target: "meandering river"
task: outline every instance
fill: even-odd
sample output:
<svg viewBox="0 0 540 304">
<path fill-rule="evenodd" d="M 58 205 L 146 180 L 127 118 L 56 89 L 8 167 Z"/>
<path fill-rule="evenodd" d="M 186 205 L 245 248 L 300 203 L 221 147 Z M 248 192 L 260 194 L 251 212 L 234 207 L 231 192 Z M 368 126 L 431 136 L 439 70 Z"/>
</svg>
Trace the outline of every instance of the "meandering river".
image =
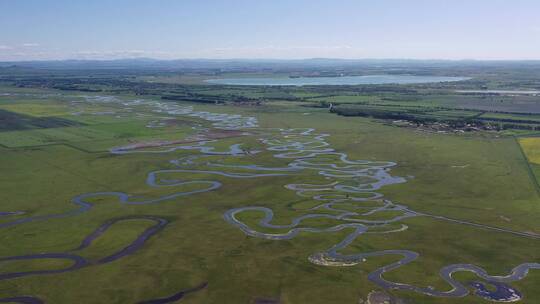
<svg viewBox="0 0 540 304">
<path fill-rule="evenodd" d="M 223 178 L 248 179 L 295 175 L 304 175 L 309 182 L 276 184 L 276 191 L 292 191 L 299 197 L 311 199 L 316 205 L 290 220 L 289 224 L 273 225 L 274 211 L 262 202 L 256 202 L 252 205 L 236 207 L 225 212 L 223 219 L 248 236 L 278 241 L 296 239 L 300 232 L 317 233 L 329 233 L 343 230 L 350 231 L 348 235 L 329 248 L 312 253 L 308 258 L 312 263 L 326 267 L 342 267 L 359 265 L 369 258 L 389 255 L 399 257 L 398 261 L 382 266 L 368 274 L 368 279 L 380 288 L 411 291 L 434 297 L 464 297 L 474 290 L 474 295 L 493 302 L 509 302 L 521 300 L 522 294 L 509 283 L 526 278 L 530 269 L 540 269 L 540 263 L 531 262 L 518 265 L 506 276 L 491 276 L 479 266 L 467 264 L 453 264 L 440 269 L 439 276 L 448 284 L 448 288 L 443 290 L 390 281 L 384 278 L 384 274 L 416 261 L 421 254 L 404 248 L 348 254 L 341 254 L 342 250 L 366 233 L 382 234 L 399 233 L 409 228 L 402 220 L 422 216 L 495 231 L 512 233 L 519 237 L 535 237 L 511 231 L 418 212 L 384 197 L 380 189 L 388 185 L 406 183 L 407 179 L 391 175 L 391 169 L 398 164 L 388 161 L 352 160 L 347 154 L 332 147 L 328 140 L 331 134 L 319 133 L 313 128 L 259 128 L 257 118 L 233 114 L 224 114 L 196 111 L 191 107 L 153 101 L 121 101 L 114 98 L 87 98 L 87 102 L 119 102 L 128 107 L 144 106 L 163 116 L 163 120 L 176 116 L 196 117 L 211 123 L 211 127 L 195 126 L 197 143 L 187 143 L 180 141 L 153 143 L 149 145 L 134 144 L 111 148 L 110 153 L 120 155 L 135 153 L 156 153 L 173 154 L 170 162 L 174 168 L 149 172 L 145 180 L 148 187 L 166 187 L 172 189 L 170 194 L 152 198 L 142 198 L 121 192 L 97 192 L 80 194 L 71 200 L 75 209 L 57 214 L 23 217 L 26 213 L 20 210 L 1 210 L 0 215 L 4 220 L 15 216 L 19 219 L 3 221 L 0 229 L 36 221 L 44 221 L 85 214 L 93 208 L 92 199 L 98 197 L 113 198 L 116 203 L 139 205 L 175 202 L 181 197 L 204 194 L 209 191 L 218 191 L 224 184 L 212 178 L 198 179 L 194 176 L 201 174 Z M 136 215 L 108 220 L 83 239 L 79 247 L 67 252 L 34 253 L 0 258 L 0 264 L 18 261 L 48 259 L 71 260 L 73 264 L 65 268 L 36 271 L 17 271 L 0 273 L 0 281 L 22 277 L 63 273 L 108 263 L 120 259 L 141 249 L 149 238 L 157 234 L 168 224 L 167 220 L 149 215 Z M 80 256 L 77 252 L 88 247 L 117 223 L 126 220 L 150 221 L 154 223 L 124 248 L 110 255 L 91 261 Z M 264 150 L 286 164 L 276 167 L 258 162 L 254 155 L 260 152 L 244 150 L 241 141 L 224 148 L 215 147 L 218 140 L 207 138 L 213 130 L 227 130 L 242 131 L 243 136 L 256 136 Z M 168 303 L 178 300 L 188 293 L 199 291 L 207 286 L 206 282 L 196 287 L 182 290 L 171 296 L 144 302 L 149 303 Z M 338 225 L 323 228 L 307 226 L 303 221 L 316 218 L 336 220 Z M 451 277 L 455 272 L 469 272 L 475 274 L 479 280 L 465 284 Z M 255 162 L 251 164 L 219 163 L 212 159 L 216 156 L 238 160 L 248 155 Z M 0 302 L 41 303 L 37 297 L 15 296 L 11 298 L 0 299 Z M 245 223 L 237 216 L 243 212 L 260 213 L 262 218 L 256 223 Z M 190 155 L 179 158 L 173 156 L 176 151 L 190 151 Z M 159 121 L 148 126 L 153 128 L 165 126 Z M 181 191 L 187 184 L 191 187 L 189 191 Z M 393 216 L 382 216 L 389 213 Z"/>
</svg>

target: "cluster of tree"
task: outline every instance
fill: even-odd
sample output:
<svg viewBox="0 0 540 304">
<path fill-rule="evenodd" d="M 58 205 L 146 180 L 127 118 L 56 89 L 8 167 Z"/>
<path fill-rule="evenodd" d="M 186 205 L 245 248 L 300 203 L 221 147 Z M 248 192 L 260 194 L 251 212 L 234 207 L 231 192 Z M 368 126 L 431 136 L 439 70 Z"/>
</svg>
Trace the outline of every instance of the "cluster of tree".
<svg viewBox="0 0 540 304">
<path fill-rule="evenodd" d="M 494 118 L 490 117 L 486 118 L 479 117 L 478 119 L 488 121 L 505 122 L 512 123 L 531 124 L 540 124 L 540 122 L 536 120 L 526 120 L 507 118 Z"/>
<path fill-rule="evenodd" d="M 197 97 L 191 97 L 184 95 L 165 95 L 161 96 L 161 99 L 167 100 L 180 101 L 184 101 L 200 103 L 213 104 L 223 104 L 226 102 L 225 101 L 218 98 L 213 98 L 203 97 L 205 98 Z"/>
<path fill-rule="evenodd" d="M 184 101 L 200 103 L 213 104 L 240 103 L 254 103 L 258 104 L 262 101 L 259 99 L 254 99 L 248 98 L 244 96 L 232 95 L 199 95 L 191 93 L 191 94 L 174 95 L 170 94 L 161 96 L 161 99 L 167 100 L 180 101 Z"/>
<path fill-rule="evenodd" d="M 73 91 L 92 92 L 100 92 L 104 90 L 100 88 L 94 88 L 76 85 L 53 85 L 52 88 L 55 89 L 67 91 Z"/>
<path fill-rule="evenodd" d="M 504 129 L 502 130 L 511 129 L 531 130 L 540 130 L 540 126 L 538 125 L 521 124 L 513 123 L 504 123 L 499 125 L 499 129 Z"/>
<path fill-rule="evenodd" d="M 391 111 L 387 110 L 371 109 L 348 107 L 341 107 L 332 107 L 330 111 L 339 115 L 346 116 L 352 116 L 369 117 L 378 119 L 401 120 L 417 124 L 426 124 L 443 123 L 454 129 L 461 129 L 474 128 L 502 130 L 511 129 L 534 130 L 540 130 L 540 122 L 532 120 L 520 120 L 508 118 L 483 118 L 479 117 L 482 113 L 473 116 L 458 118 L 442 118 L 433 116 L 429 116 L 429 113 L 425 113 L 412 111 Z"/>
<path fill-rule="evenodd" d="M 339 107 L 333 107 L 329 110 L 333 113 L 343 116 L 351 116 L 370 117 L 380 119 L 404 120 L 419 124 L 432 123 L 437 121 L 437 119 L 430 117 L 416 115 L 420 113 L 412 113 L 408 111 L 389 111 L 374 109 L 353 108 Z"/>
</svg>

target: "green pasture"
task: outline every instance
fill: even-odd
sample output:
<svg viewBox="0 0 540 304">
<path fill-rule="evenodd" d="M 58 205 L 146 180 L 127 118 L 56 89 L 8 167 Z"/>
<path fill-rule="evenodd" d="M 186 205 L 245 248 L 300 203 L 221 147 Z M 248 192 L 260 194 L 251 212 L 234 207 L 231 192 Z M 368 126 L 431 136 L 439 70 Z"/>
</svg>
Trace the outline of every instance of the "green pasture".
<svg viewBox="0 0 540 304">
<path fill-rule="evenodd" d="M 366 278 L 370 272 L 397 259 L 392 256 L 373 258 L 353 267 L 325 267 L 310 263 L 307 258 L 340 242 L 351 230 L 332 233 L 302 233 L 293 240 L 273 241 L 249 237 L 223 220 L 223 213 L 232 208 L 257 205 L 274 209 L 275 224 L 286 224 L 315 205 L 311 199 L 299 197 L 282 186 L 291 183 L 325 183 L 325 179 L 312 170 L 298 175 L 239 179 L 207 174 L 173 173 L 166 178 L 181 180 L 216 180 L 224 184 L 219 190 L 174 199 L 155 204 L 137 206 L 120 204 L 114 196 L 92 199 L 93 207 L 86 213 L 63 218 L 32 222 L 1 229 L 0 257 L 46 252 L 70 252 L 91 232 L 108 220 L 127 216 L 150 215 L 167 219 L 170 223 L 134 254 L 105 265 L 94 265 L 72 272 L 43 276 L 32 276 L 0 281 L 0 298 L 33 294 L 48 303 L 133 303 L 167 296 L 208 281 L 207 289 L 186 296 L 180 303 L 254 303 L 261 299 L 277 299 L 286 304 L 309 303 L 357 303 L 378 287 Z M 443 289 L 450 288 L 439 276 L 439 269 L 453 263 L 472 263 L 484 268 L 491 274 L 505 275 L 516 265 L 526 262 L 540 262 L 540 240 L 444 221 L 427 215 L 440 216 L 531 234 L 540 234 L 540 200 L 527 163 L 515 138 L 483 133 L 456 135 L 424 133 L 411 129 L 388 126 L 365 118 L 336 116 L 325 109 L 302 107 L 288 102 L 277 102 L 258 107 L 195 105 L 196 110 L 257 116 L 261 128 L 316 128 L 318 132 L 332 135 L 326 140 L 338 151 L 348 153 L 350 160 L 397 161 L 390 173 L 407 178 L 407 183 L 384 187 L 381 191 L 389 199 L 426 215 L 404 220 L 409 229 L 400 233 L 363 235 L 343 252 L 347 254 L 393 249 L 407 249 L 421 253 L 418 260 L 384 275 L 387 280 Z M 77 208 L 70 200 L 83 192 L 118 191 L 146 198 L 197 189 L 197 185 L 153 188 L 145 185 L 147 174 L 155 170 L 176 168 L 168 161 L 199 153 L 182 149 L 171 153 L 111 155 L 108 148 L 131 143 L 158 140 L 180 140 L 195 133 L 190 127 L 196 123 L 210 124 L 195 118 L 181 117 L 182 122 L 163 128 L 147 128 L 155 113 L 148 112 L 149 118 L 141 118 L 129 113 L 120 118 L 110 115 L 67 115 L 62 105 L 68 101 L 57 101 L 50 109 L 41 103 L 34 108 L 31 103 L 10 103 L 8 109 L 26 114 L 69 117 L 85 125 L 73 127 L 0 132 L 0 211 L 25 211 L 23 215 L 0 217 L 0 223 L 30 216 L 60 213 Z M 80 255 L 96 261 L 122 248 L 153 223 L 146 220 L 130 220 L 116 224 Z M 226 164 L 261 164 L 267 166 L 285 166 L 288 161 L 274 158 L 269 151 L 244 157 L 210 156 L 189 168 L 208 169 L 207 162 Z M 485 301 L 471 294 L 464 298 L 433 298 L 410 292 L 390 291 L 408 303 L 477 304 Z M 521 303 L 533 304 L 540 301 L 540 271 L 532 270 L 525 279 L 512 284 L 526 296 Z M 221 151 L 238 142 L 250 150 L 265 149 L 259 140 L 262 131 L 252 130 L 249 134 L 217 141 L 215 145 Z M 66 265 L 61 261 L 18 262 L 14 263 L 0 262 L 0 272 L 59 268 Z M 262 217 L 258 212 L 246 212 L 240 217 L 254 228 Z M 323 228 L 335 225 L 336 221 L 310 220 L 303 224 Z M 465 284 L 477 277 L 460 272 L 455 277 Z M 466 115 L 468 111 L 436 111 L 441 116 Z M 389 213 L 377 215 L 384 218 L 395 216 Z"/>
</svg>

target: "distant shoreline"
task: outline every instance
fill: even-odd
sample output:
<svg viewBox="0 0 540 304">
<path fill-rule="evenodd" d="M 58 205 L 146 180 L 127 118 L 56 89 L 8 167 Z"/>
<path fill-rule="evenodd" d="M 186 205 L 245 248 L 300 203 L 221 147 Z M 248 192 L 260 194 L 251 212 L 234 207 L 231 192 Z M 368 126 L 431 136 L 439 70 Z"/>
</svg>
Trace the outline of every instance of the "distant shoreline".
<svg viewBox="0 0 540 304">
<path fill-rule="evenodd" d="M 263 86 L 307 86 L 330 85 L 365 85 L 388 84 L 418 84 L 427 83 L 450 82 L 462 81 L 472 79 L 468 77 L 425 76 L 404 75 L 367 75 L 363 76 L 352 76 L 330 77 L 326 76 L 320 77 L 296 77 L 292 78 L 274 77 L 259 78 L 257 77 L 235 78 L 226 78 L 208 79 L 203 82 L 211 84 L 228 85 Z"/>
</svg>

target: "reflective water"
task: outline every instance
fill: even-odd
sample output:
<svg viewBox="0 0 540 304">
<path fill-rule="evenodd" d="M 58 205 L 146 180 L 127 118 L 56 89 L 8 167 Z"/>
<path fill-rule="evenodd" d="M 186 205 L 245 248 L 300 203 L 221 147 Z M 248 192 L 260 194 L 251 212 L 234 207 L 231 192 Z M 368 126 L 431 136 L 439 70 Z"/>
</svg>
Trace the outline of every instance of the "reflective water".
<svg viewBox="0 0 540 304">
<path fill-rule="evenodd" d="M 231 78 L 211 79 L 204 81 L 211 84 L 232 85 L 270 86 L 305 86 L 328 85 L 351 85 L 374 84 L 410 84 L 427 83 L 448 82 L 468 80 L 468 77 L 455 77 L 433 76 L 394 75 L 368 75 L 364 76 L 323 77 L 310 77 L 288 78 L 282 77 L 254 78 L 250 77 L 242 78 Z"/>
</svg>

